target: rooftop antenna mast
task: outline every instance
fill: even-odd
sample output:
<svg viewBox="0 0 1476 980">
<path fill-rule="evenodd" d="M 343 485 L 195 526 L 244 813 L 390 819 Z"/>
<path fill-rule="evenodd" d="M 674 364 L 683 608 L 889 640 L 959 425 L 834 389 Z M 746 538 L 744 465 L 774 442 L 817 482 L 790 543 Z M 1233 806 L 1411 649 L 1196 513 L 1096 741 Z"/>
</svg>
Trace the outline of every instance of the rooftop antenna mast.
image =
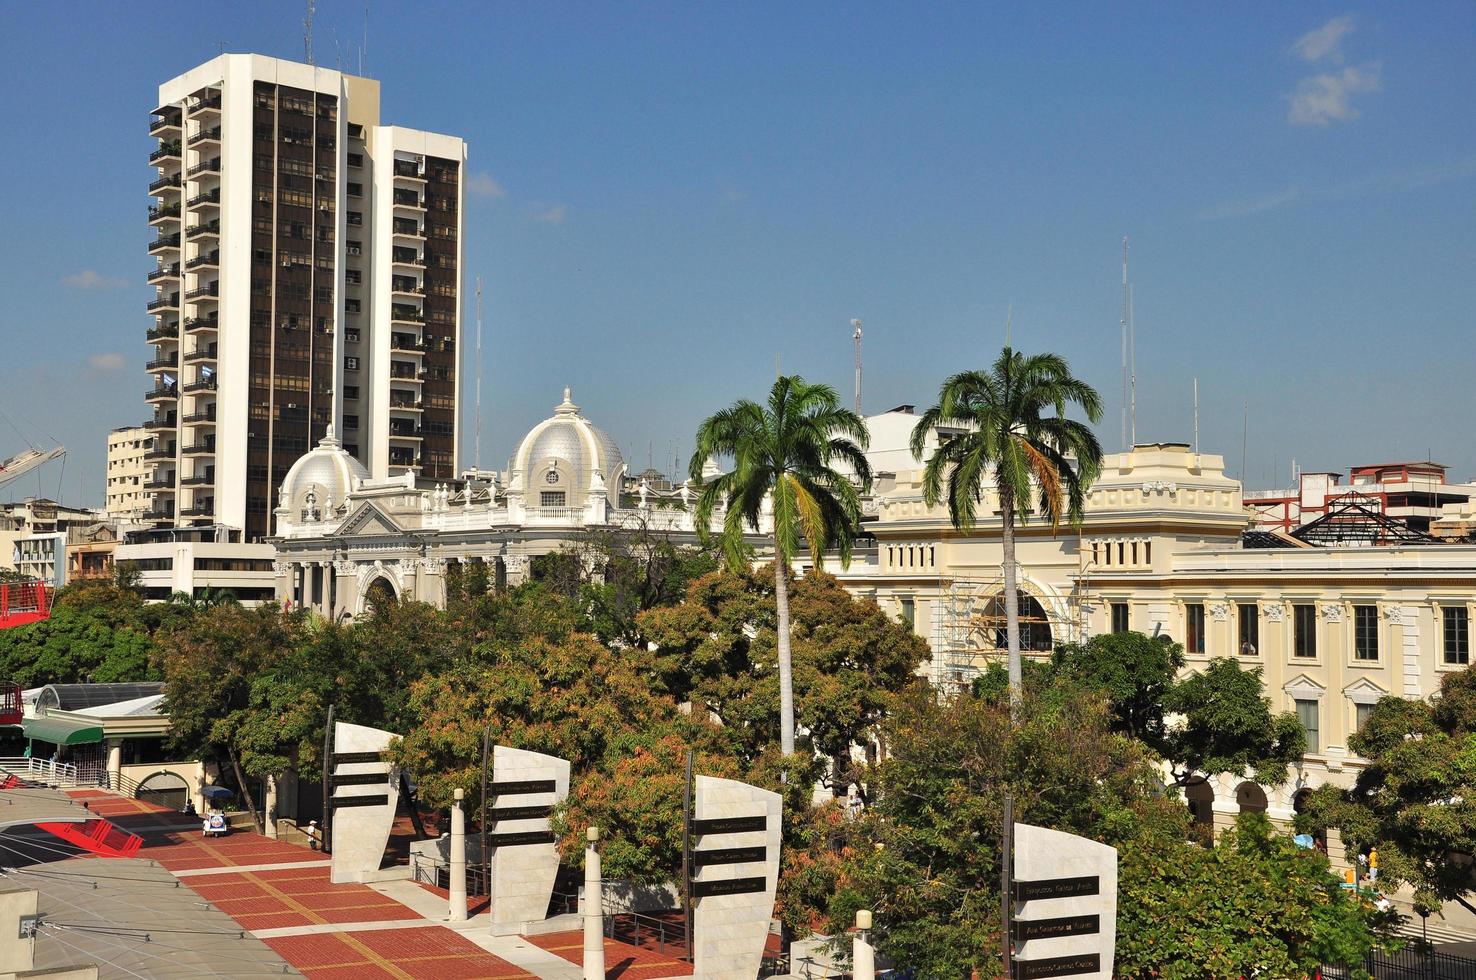
<svg viewBox="0 0 1476 980">
<path fill-rule="evenodd" d="M 1128 441 L 1128 405 L 1129 399 L 1128 378 L 1128 239 L 1125 235 L 1122 242 L 1122 306 L 1120 322 L 1121 344 L 1121 440 L 1124 452 L 1129 451 L 1131 447 Z"/>
<path fill-rule="evenodd" d="M 854 380 L 854 411 L 859 416 L 862 411 L 861 391 L 862 387 L 862 320 L 854 318 L 850 321 L 853 328 L 853 334 L 855 357 Z"/>
<path fill-rule="evenodd" d="M 475 350 L 476 362 L 475 385 L 475 434 L 474 467 L 480 473 L 481 430 L 482 426 L 481 395 L 483 365 L 482 360 L 482 276 L 476 278 L 476 343 Z"/>
<path fill-rule="evenodd" d="M 1194 452 L 1197 457 L 1200 451 L 1199 426 L 1199 409 L 1198 380 L 1195 376 L 1193 383 L 1193 418 Z"/>
<path fill-rule="evenodd" d="M 1136 368 L 1135 345 L 1134 286 L 1129 282 L 1128 291 L 1129 380 L 1130 390 L 1129 404 L 1130 422 L 1130 436 L 1132 443 L 1136 446 Z"/>
<path fill-rule="evenodd" d="M 304 38 L 305 60 L 308 65 L 314 65 L 312 30 L 315 10 L 315 0 L 307 0 L 306 9 L 306 16 L 303 22 L 304 30 Z"/>
</svg>

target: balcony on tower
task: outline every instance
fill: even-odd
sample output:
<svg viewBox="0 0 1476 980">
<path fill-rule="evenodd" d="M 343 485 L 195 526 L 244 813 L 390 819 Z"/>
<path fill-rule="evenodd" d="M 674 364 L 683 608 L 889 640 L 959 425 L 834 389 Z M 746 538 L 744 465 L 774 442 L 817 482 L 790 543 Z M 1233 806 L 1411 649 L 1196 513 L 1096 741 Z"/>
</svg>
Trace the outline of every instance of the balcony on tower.
<svg viewBox="0 0 1476 980">
<path fill-rule="evenodd" d="M 176 134 L 182 125 L 182 112 L 175 106 L 164 106 L 157 109 L 150 115 L 148 131 L 149 135 L 163 138 Z"/>
<path fill-rule="evenodd" d="M 160 255 L 166 253 L 178 251 L 181 240 L 180 234 L 176 232 L 169 235 L 160 235 L 149 241 L 147 251 L 151 254 Z"/>
<path fill-rule="evenodd" d="M 162 139 L 160 144 L 149 156 L 147 161 L 150 165 L 163 166 L 166 161 L 179 162 L 182 150 L 181 142 L 177 139 Z"/>
</svg>

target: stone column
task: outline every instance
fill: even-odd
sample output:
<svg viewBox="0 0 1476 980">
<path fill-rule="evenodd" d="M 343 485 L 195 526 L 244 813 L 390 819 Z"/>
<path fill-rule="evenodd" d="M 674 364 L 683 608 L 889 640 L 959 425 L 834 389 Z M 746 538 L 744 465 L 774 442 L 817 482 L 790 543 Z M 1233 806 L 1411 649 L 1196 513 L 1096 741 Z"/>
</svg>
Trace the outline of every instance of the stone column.
<svg viewBox="0 0 1476 980">
<path fill-rule="evenodd" d="M 465 818 L 463 804 L 464 792 L 460 787 L 454 790 L 454 802 L 451 813 L 450 847 L 449 852 L 449 919 L 454 922 L 465 921 L 467 916 L 466 855 Z"/>
<path fill-rule="evenodd" d="M 107 758 L 107 770 L 110 789 L 121 790 L 120 780 L 121 772 L 122 739 L 110 738 L 106 740 Z"/>
<path fill-rule="evenodd" d="M 277 778 L 275 774 L 268 774 L 265 780 L 265 798 L 263 804 L 263 821 L 265 836 L 272 839 L 277 839 L 277 813 L 278 807 Z"/>
<path fill-rule="evenodd" d="M 853 941 L 853 980 L 875 980 L 874 948 L 869 944 L 869 931 L 872 925 L 872 915 L 871 910 L 857 910 L 855 919 L 856 931 Z"/>
<path fill-rule="evenodd" d="M 603 938 L 603 906 L 601 860 L 597 848 L 599 832 L 597 827 L 590 827 L 587 831 L 588 846 L 585 855 L 585 872 L 583 926 L 583 980 L 605 980 L 605 962 Z"/>
</svg>

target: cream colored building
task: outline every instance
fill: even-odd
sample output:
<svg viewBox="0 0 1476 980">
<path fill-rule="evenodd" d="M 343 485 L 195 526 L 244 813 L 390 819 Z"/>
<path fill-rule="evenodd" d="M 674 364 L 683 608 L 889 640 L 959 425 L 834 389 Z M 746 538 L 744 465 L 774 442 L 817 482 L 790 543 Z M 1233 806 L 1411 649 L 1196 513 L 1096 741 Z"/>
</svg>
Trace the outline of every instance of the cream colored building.
<svg viewBox="0 0 1476 980">
<path fill-rule="evenodd" d="M 108 434 L 105 511 L 110 520 L 122 522 L 140 522 L 149 505 L 146 487 L 151 466 L 146 460 L 146 456 L 153 447 L 153 435 L 149 428 L 141 426 L 115 428 Z"/>
<path fill-rule="evenodd" d="M 1027 656 L 1047 657 L 1052 646 L 1123 628 L 1168 637 L 1185 645 L 1188 671 L 1203 669 L 1211 657 L 1229 657 L 1261 669 L 1274 709 L 1298 712 L 1311 743 L 1302 765 L 1278 788 L 1216 776 L 1194 791 L 1203 818 L 1227 822 L 1243 807 L 1264 809 L 1274 818 L 1291 819 L 1299 792 L 1327 783 L 1350 786 L 1361 763 L 1346 744 L 1370 706 L 1383 696 L 1430 697 L 1447 671 L 1464 669 L 1471 660 L 1469 624 L 1476 611 L 1476 544 L 1405 544 L 1377 547 L 1316 547 L 1289 535 L 1244 534 L 1252 524 L 1237 481 L 1225 476 L 1223 457 L 1159 443 L 1106 457 L 1079 530 L 1032 520 L 1020 529 L 1017 543 L 1023 636 Z M 943 684 L 967 682 L 991 658 L 1003 654 L 1002 554 L 997 496 L 986 490 L 976 531 L 965 536 L 953 528 L 945 505 L 930 507 L 923 502 L 920 467 L 882 478 L 875 491 L 866 528 L 876 540 L 847 570 L 832 568 L 847 586 L 910 622 L 933 647 L 932 679 Z"/>
</svg>

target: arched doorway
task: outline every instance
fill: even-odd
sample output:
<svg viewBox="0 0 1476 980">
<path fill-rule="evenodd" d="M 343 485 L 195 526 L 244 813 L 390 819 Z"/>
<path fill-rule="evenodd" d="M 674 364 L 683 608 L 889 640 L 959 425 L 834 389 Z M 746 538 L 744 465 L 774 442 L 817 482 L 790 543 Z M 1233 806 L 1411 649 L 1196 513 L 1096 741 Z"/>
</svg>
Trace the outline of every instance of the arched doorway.
<svg viewBox="0 0 1476 980">
<path fill-rule="evenodd" d="M 385 577 L 381 575 L 374 578 L 369 585 L 364 594 L 364 607 L 367 612 L 385 608 L 397 602 L 397 595 L 393 584 Z"/>
<path fill-rule="evenodd" d="M 140 783 L 135 795 L 139 800 L 177 811 L 183 810 L 191 795 L 189 786 L 185 780 L 176 773 L 169 771 L 162 771 L 151 775 Z"/>
<path fill-rule="evenodd" d="M 1241 813 L 1253 812 L 1266 813 L 1268 806 L 1268 800 L 1265 793 L 1257 783 L 1248 780 L 1238 785 L 1236 789 L 1236 801 Z"/>
<path fill-rule="evenodd" d="M 1183 789 L 1187 805 L 1193 820 L 1191 831 L 1197 841 L 1207 846 L 1212 846 L 1214 837 L 1214 822 L 1213 808 L 1215 796 L 1213 786 L 1206 780 L 1201 777 L 1197 777 Z"/>
<path fill-rule="evenodd" d="M 1053 639 L 1050 621 L 1043 607 L 1035 598 L 1023 591 L 1019 591 L 1017 604 L 1021 650 L 1025 652 L 1047 653 L 1053 649 Z M 1007 650 L 1007 607 L 1003 593 L 997 593 L 986 601 L 980 614 L 975 617 L 975 625 L 982 633 L 986 644 L 992 643 L 995 650 Z"/>
</svg>

